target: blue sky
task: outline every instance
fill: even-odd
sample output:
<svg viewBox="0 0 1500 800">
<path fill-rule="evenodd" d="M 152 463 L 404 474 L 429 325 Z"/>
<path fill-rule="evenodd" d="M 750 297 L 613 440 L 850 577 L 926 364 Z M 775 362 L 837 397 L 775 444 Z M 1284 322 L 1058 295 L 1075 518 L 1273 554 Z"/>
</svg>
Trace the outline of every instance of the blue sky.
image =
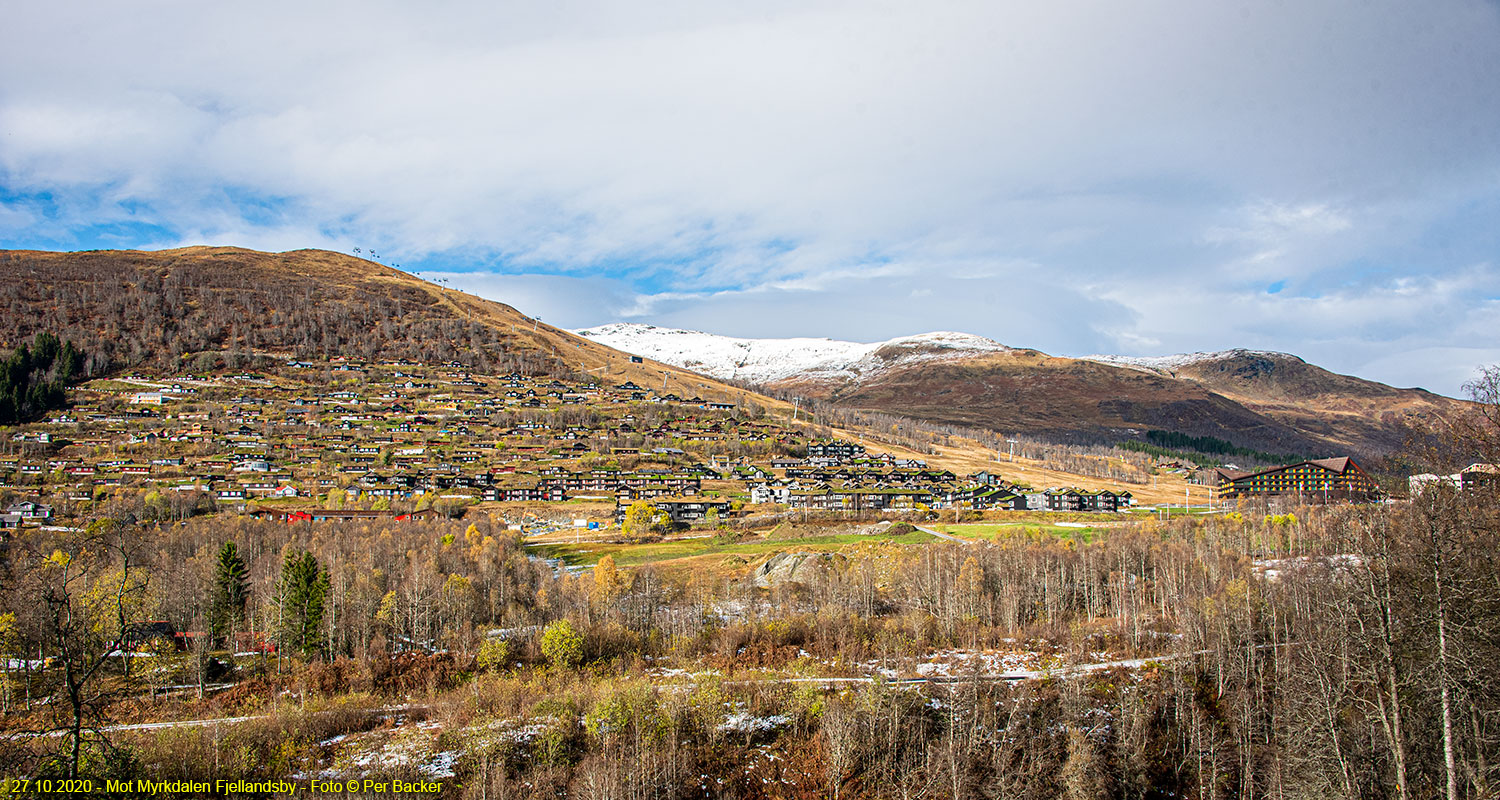
<svg viewBox="0 0 1500 800">
<path fill-rule="evenodd" d="M 431 3 L 18 3 L 0 33 L 0 247 L 64 249 L 230 244 L 265 249 L 356 249 L 570 327 L 634 320 L 742 336 L 822 336 L 870 341 L 929 330 L 961 330 L 1055 353 L 1148 355 L 1242 347 L 1289 351 L 1338 371 L 1457 395 L 1479 365 L 1500 362 L 1500 5 L 1484 0 L 1423 3 L 1310 0 L 1295 3 L 871 2 Z"/>
</svg>

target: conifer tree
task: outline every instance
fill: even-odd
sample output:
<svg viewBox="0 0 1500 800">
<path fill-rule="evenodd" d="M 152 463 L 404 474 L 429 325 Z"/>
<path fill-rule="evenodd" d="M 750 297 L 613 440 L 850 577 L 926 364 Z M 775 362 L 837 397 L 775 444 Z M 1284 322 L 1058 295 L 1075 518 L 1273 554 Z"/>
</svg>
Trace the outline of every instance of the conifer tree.
<svg viewBox="0 0 1500 800">
<path fill-rule="evenodd" d="M 216 564 L 214 581 L 209 606 L 209 627 L 212 640 L 217 643 L 222 642 L 227 635 L 233 632 L 243 619 L 248 597 L 248 569 L 238 553 L 235 542 L 226 542 L 219 552 Z"/>
<path fill-rule="evenodd" d="M 323 620 L 329 588 L 328 572 L 321 570 L 315 557 L 309 552 L 289 552 L 283 564 L 278 589 L 278 601 L 280 608 L 280 646 L 294 648 L 306 655 L 316 654 L 320 648 L 319 635 Z"/>
</svg>

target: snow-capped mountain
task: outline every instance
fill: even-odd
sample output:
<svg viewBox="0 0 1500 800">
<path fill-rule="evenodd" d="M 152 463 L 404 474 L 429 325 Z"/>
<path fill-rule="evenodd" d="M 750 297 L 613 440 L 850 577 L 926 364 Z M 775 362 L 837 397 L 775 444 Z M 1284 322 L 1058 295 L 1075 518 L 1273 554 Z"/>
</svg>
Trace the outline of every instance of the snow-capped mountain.
<svg viewBox="0 0 1500 800">
<path fill-rule="evenodd" d="M 1411 426 L 1457 402 L 1418 390 L 1398 389 L 1354 377 L 1334 374 L 1290 354 L 1240 349 L 1150 357 L 1099 355 L 1076 358 L 1050 356 L 1032 349 L 1016 349 L 971 333 L 935 332 L 870 343 L 815 338 L 750 339 L 640 324 L 616 323 L 574 332 L 608 347 L 712 376 L 771 386 L 848 408 L 874 410 L 936 422 L 1090 442 L 1129 438 L 1151 428 L 1214 437 L 1271 453 L 1385 453 L 1403 444 Z"/>
<path fill-rule="evenodd" d="M 955 361 L 993 353 L 1009 352 L 1011 348 L 981 336 L 955 332 L 932 332 L 872 343 L 863 343 L 817 338 L 751 339 L 632 323 L 613 323 L 574 332 L 619 350 L 720 378 L 769 383 L 790 379 L 818 381 L 854 379 L 926 361 Z"/>
</svg>

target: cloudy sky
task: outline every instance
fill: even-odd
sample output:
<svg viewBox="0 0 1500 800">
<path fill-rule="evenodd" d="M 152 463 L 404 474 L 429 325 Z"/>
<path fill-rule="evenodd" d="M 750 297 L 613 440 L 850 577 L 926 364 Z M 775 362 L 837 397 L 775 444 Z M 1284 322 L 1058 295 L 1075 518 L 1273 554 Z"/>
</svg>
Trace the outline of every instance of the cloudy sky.
<svg viewBox="0 0 1500 800">
<path fill-rule="evenodd" d="M 1055 353 L 1149 355 L 1240 347 L 1287 350 L 1339 371 L 1456 394 L 1478 365 L 1500 362 L 1500 7 L 1496 0 L 1211 2 L 824 2 L 382 2 L 12 2 L 0 31 L 0 247 L 63 249 L 229 244 L 265 249 L 356 249 L 570 327 L 631 320 L 743 336 L 823 336 L 871 341 L 928 330 L 961 330 Z"/>
</svg>

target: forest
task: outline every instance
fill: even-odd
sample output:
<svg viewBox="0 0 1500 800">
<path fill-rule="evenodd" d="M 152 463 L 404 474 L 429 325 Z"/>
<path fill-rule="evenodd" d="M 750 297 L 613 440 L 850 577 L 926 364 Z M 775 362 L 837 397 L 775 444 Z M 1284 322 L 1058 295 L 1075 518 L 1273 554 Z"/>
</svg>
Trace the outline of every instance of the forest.
<svg viewBox="0 0 1500 800">
<path fill-rule="evenodd" d="M 842 551 L 819 578 L 760 590 L 733 575 L 671 575 L 604 562 L 576 575 L 527 555 L 520 537 L 486 521 L 345 523 L 317 528 L 218 516 L 160 528 L 104 519 L 80 533 L 28 532 L 12 541 L 4 567 L 5 761 L 35 773 L 260 778 L 290 775 L 328 739 L 376 724 L 358 709 L 417 703 L 456 757 L 454 791 L 464 796 L 587 797 L 1487 797 L 1494 793 L 1500 718 L 1500 508 L 1493 493 L 1432 489 L 1402 508 L 1335 506 L 1139 523 L 1088 542 L 1019 529 L 990 542 L 904 547 L 875 543 Z M 1033 680 L 996 680 L 974 659 L 935 680 L 902 680 L 910 665 L 932 652 L 979 654 L 1023 649 L 1039 653 L 1045 674 Z M 186 727 L 143 736 L 109 731 L 112 721 L 260 713 L 267 721 L 218 731 Z M 138 643 L 150 620 L 206 634 L 181 651 Z M 228 681 L 234 688 L 198 699 L 191 687 Z M 119 641 L 155 656 L 112 658 Z M 178 701 L 143 699 L 186 685 Z"/>
<path fill-rule="evenodd" d="M 62 342 L 53 334 L 44 332 L 36 335 L 30 346 L 24 343 L 0 361 L 0 425 L 14 424 L 32 419 L 49 410 L 65 407 L 67 388 L 78 378 L 85 357 L 70 341 Z"/>
</svg>

